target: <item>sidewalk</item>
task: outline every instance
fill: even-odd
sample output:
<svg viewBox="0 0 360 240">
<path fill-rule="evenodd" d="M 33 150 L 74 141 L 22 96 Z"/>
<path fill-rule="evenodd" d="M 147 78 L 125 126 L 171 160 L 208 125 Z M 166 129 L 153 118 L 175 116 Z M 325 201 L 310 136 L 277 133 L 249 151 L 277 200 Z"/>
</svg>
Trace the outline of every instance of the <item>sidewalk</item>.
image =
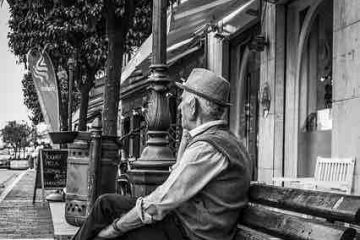
<svg viewBox="0 0 360 240">
<path fill-rule="evenodd" d="M 27 170 L 18 175 L 18 176 L 14 181 L 0 196 L 0 240 L 11 239 L 35 239 L 39 240 L 56 239 L 69 239 L 76 230 L 77 228 L 66 223 L 64 217 L 64 207 L 65 203 L 50 203 L 51 207 L 47 201 L 43 202 L 41 198 L 41 189 L 37 189 L 36 199 L 35 204 L 32 204 L 33 193 L 35 181 L 35 170 Z"/>
</svg>

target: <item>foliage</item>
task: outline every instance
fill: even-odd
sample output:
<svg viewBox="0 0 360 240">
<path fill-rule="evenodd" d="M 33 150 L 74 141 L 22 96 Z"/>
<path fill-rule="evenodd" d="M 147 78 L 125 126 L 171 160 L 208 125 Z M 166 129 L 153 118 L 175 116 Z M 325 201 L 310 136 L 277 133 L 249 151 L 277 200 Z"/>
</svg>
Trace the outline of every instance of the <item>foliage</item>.
<svg viewBox="0 0 360 240">
<path fill-rule="evenodd" d="M 24 103 L 27 108 L 31 111 L 31 116 L 29 116 L 29 119 L 34 123 L 32 124 L 36 125 L 40 122 L 44 121 L 43 115 L 42 115 L 41 111 L 40 106 L 33 81 L 31 75 L 31 73 L 27 73 L 23 75 L 22 83 L 22 87 L 24 99 Z"/>
<path fill-rule="evenodd" d="M 56 70 L 66 69 L 69 57 L 74 57 L 77 63 L 75 67 L 75 90 L 73 94 L 73 106 L 73 111 L 78 107 L 79 99 L 79 93 L 87 94 L 93 84 L 95 74 L 97 70 L 103 68 L 105 61 L 105 55 L 106 49 L 104 33 L 101 28 L 91 29 L 88 26 L 88 18 L 81 11 L 85 7 L 84 0 L 82 8 L 72 8 L 64 6 L 59 1 L 23 1 L 17 0 L 13 1 L 8 1 L 10 6 L 10 15 L 9 25 L 11 30 L 8 35 L 9 41 L 9 45 L 13 52 L 18 58 L 19 62 L 26 64 L 26 54 L 32 48 L 42 49 L 46 46 Z M 60 91 L 60 109 L 62 126 L 67 124 L 68 78 L 59 78 L 58 83 Z M 23 83 L 25 102 L 32 103 L 37 99 L 36 92 L 33 87 L 30 92 L 25 89 L 29 84 L 28 78 L 24 78 Z M 36 122 L 41 118 L 40 114 L 39 104 L 29 104 L 33 113 L 32 120 Z M 98 13 L 94 12 L 94 18 L 98 17 Z M 85 107 L 87 110 L 87 103 Z"/>
<path fill-rule="evenodd" d="M 9 45 L 13 53 L 18 57 L 18 61 L 26 65 L 26 53 L 32 48 L 42 49 L 45 45 L 56 69 L 61 67 L 66 69 L 68 60 L 71 56 L 75 57 L 77 62 L 75 74 L 76 86 L 82 98 L 81 107 L 86 109 L 81 112 L 81 119 L 86 118 L 87 102 L 88 93 L 93 85 L 95 75 L 98 70 L 105 70 L 106 60 L 108 63 L 108 67 L 115 68 L 118 73 L 111 77 L 121 78 L 121 63 L 111 67 L 109 63 L 114 56 L 115 51 L 121 57 L 123 53 L 129 53 L 141 44 L 151 32 L 152 0 L 78 0 L 74 1 L 66 0 L 41 1 L 23 0 L 8 0 L 10 8 L 10 15 L 9 25 L 11 30 L 8 35 Z M 109 24 L 109 12 L 114 14 L 118 24 L 125 25 L 120 32 L 115 32 L 108 28 Z M 125 37 L 121 49 L 109 49 L 111 38 L 114 34 L 119 38 Z M 66 94 L 62 94 L 61 103 L 67 103 Z M 59 112 L 64 113 L 67 108 L 62 104 Z M 68 79 L 63 79 L 58 81 L 60 86 L 68 84 L 62 82 Z M 33 114 L 39 114 L 38 110 L 32 110 Z M 41 119 L 34 115 L 31 119 Z M 35 108 L 39 105 L 30 105 Z M 25 98 L 32 95 L 28 93 Z M 68 117 L 62 114 L 62 118 Z M 167 0 L 173 3 L 174 0 Z M 115 91 L 119 92 L 116 86 Z"/>
<path fill-rule="evenodd" d="M 15 121 L 10 121 L 1 131 L 2 136 L 3 138 L 3 142 L 7 144 L 12 148 L 13 148 L 15 154 L 15 158 L 18 157 L 18 153 L 20 153 L 20 150 L 23 149 L 29 145 L 29 138 L 31 135 L 32 131 L 30 127 L 25 123 L 18 123 Z"/>
<path fill-rule="evenodd" d="M 59 66 L 66 67 L 69 57 L 73 55 L 75 49 L 77 56 L 77 67 L 79 78 L 77 84 L 81 85 L 83 79 L 79 76 L 86 76 L 86 71 L 91 67 L 103 71 L 107 55 L 107 39 L 105 30 L 104 3 L 102 0 L 90 1 L 79 0 L 75 1 L 39 1 L 9 0 L 10 14 L 9 26 L 11 30 L 8 35 L 9 41 L 9 45 L 12 51 L 18 58 L 19 62 L 26 64 L 26 53 L 32 48 L 42 48 L 48 44 L 48 50 L 56 69 Z M 144 40 L 151 32 L 151 0 L 137 0 L 136 6 L 132 22 L 132 28 L 128 31 L 125 46 L 125 52 L 131 52 L 135 47 L 140 46 Z M 116 1 L 115 13 L 120 16 L 124 13 L 124 1 Z"/>
</svg>

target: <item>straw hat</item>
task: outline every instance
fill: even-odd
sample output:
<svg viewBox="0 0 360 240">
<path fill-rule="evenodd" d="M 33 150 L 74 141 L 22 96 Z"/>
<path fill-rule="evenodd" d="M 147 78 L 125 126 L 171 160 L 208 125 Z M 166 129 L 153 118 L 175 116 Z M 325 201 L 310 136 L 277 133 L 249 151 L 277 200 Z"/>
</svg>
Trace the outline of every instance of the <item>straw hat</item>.
<svg viewBox="0 0 360 240">
<path fill-rule="evenodd" d="M 195 68 L 190 74 L 186 82 L 183 84 L 177 82 L 175 83 L 178 87 L 198 96 L 202 97 L 210 101 L 218 104 L 224 106 L 229 106 L 231 105 L 228 101 L 230 89 L 230 85 L 228 81 L 222 77 L 217 75 L 211 71 L 201 68 Z"/>
</svg>

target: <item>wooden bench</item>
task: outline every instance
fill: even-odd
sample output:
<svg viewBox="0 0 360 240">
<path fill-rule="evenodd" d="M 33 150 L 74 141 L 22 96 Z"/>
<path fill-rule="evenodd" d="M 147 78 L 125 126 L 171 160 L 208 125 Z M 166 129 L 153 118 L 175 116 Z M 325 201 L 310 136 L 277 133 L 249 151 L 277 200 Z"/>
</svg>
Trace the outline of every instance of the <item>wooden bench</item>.
<svg viewBox="0 0 360 240">
<path fill-rule="evenodd" d="M 343 194 L 318 191 L 275 186 L 255 183 L 251 185 L 249 192 L 249 204 L 244 210 L 240 218 L 236 240 L 288 239 L 339 240 L 356 239 L 360 239 L 356 229 L 360 223 L 360 196 L 354 196 Z"/>
<path fill-rule="evenodd" d="M 343 192 L 349 194 L 351 193 L 353 183 L 353 179 L 355 163 L 355 158 L 329 158 L 317 157 L 314 174 L 314 177 L 310 178 L 272 178 L 276 185 L 281 185 L 282 182 L 289 183 L 289 186 L 303 188 L 307 189 Z"/>
</svg>

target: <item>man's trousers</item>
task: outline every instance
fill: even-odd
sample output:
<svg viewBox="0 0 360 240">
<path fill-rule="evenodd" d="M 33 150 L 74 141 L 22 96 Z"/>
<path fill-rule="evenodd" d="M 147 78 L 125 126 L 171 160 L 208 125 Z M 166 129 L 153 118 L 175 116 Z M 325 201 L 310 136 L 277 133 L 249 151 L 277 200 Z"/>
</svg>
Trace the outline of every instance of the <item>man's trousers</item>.
<svg viewBox="0 0 360 240">
<path fill-rule="evenodd" d="M 135 206 L 136 199 L 116 194 L 104 194 L 97 199 L 89 215 L 84 223 L 72 239 L 75 240 L 88 240 L 95 239 L 96 235 L 104 228 L 112 223 L 114 219 L 115 219 L 126 213 Z M 114 239 L 123 240 L 184 240 L 188 239 L 185 235 L 183 228 L 174 214 L 170 214 L 161 221 L 135 229 L 126 233 L 122 236 Z"/>
</svg>

